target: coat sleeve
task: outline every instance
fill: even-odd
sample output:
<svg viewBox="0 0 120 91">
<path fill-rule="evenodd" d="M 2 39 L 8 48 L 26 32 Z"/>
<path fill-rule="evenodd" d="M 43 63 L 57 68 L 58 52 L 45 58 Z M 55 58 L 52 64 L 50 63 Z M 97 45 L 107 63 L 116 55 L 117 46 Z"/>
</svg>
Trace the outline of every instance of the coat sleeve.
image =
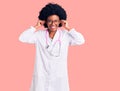
<svg viewBox="0 0 120 91">
<path fill-rule="evenodd" d="M 29 43 L 34 44 L 36 40 L 37 34 L 37 32 L 35 32 L 36 30 L 33 26 L 29 26 L 31 27 L 27 29 L 21 33 L 19 37 L 19 41 L 23 42 L 24 43 Z"/>
<path fill-rule="evenodd" d="M 68 30 L 68 35 L 69 45 L 72 45 L 70 46 L 75 45 L 80 45 L 85 43 L 85 40 L 82 34 L 78 32 L 73 28 L 73 30 L 72 28 L 69 32 Z"/>
</svg>

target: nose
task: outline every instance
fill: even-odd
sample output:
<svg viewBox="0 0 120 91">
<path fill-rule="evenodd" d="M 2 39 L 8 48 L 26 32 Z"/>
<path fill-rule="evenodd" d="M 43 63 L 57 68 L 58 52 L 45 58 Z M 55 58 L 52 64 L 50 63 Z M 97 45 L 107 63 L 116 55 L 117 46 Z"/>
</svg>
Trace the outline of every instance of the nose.
<svg viewBox="0 0 120 91">
<path fill-rule="evenodd" d="M 51 25 L 55 25 L 55 23 L 56 22 L 52 21 Z"/>
</svg>

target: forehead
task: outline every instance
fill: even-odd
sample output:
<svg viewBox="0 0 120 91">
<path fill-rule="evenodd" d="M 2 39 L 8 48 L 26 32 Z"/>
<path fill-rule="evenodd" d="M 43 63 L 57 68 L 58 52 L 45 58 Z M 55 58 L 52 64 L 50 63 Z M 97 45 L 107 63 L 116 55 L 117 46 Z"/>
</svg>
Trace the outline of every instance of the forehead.
<svg viewBox="0 0 120 91">
<path fill-rule="evenodd" d="M 59 16 L 55 15 L 52 15 L 47 18 L 49 20 L 59 20 Z"/>
</svg>

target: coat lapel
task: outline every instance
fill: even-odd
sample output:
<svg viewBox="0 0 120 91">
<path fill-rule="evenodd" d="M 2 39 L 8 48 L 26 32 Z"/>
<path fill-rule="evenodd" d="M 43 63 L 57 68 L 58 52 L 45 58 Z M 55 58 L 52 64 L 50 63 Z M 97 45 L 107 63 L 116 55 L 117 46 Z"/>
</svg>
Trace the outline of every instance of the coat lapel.
<svg viewBox="0 0 120 91">
<path fill-rule="evenodd" d="M 52 48 L 53 47 L 54 47 L 55 42 L 58 40 L 59 36 L 59 30 L 57 30 L 52 40 L 52 42 L 49 36 L 49 33 L 47 33 L 47 42 L 49 46 L 48 48 L 49 52 Z"/>
</svg>

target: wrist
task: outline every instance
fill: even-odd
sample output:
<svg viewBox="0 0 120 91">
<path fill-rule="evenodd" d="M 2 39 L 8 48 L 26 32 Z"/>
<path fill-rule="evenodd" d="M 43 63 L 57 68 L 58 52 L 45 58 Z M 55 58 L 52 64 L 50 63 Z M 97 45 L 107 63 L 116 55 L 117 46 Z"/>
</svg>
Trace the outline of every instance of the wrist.
<svg viewBox="0 0 120 91">
<path fill-rule="evenodd" d="M 37 29 L 40 27 L 36 25 L 33 27 Z"/>
<path fill-rule="evenodd" d="M 66 28 L 69 32 L 72 28 L 70 27 L 66 27 Z"/>
</svg>

